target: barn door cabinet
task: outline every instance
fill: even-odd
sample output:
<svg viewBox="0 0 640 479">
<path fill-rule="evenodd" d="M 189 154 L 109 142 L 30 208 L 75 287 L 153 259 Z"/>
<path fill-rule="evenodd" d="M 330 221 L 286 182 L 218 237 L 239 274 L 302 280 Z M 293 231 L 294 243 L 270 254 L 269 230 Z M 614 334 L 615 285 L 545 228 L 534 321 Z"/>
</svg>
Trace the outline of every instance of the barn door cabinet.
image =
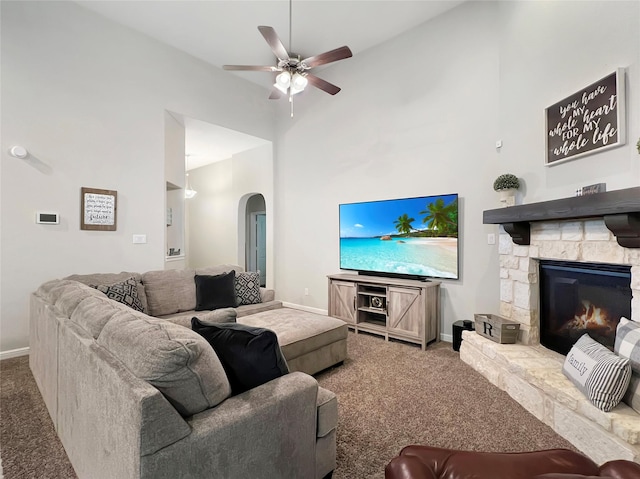
<svg viewBox="0 0 640 479">
<path fill-rule="evenodd" d="M 337 274 L 328 276 L 329 286 L 329 315 L 346 321 L 349 327 L 357 333 L 362 331 L 384 336 L 386 340 L 392 338 L 420 344 L 424 351 L 428 343 L 439 339 L 440 315 L 439 293 L 440 282 L 398 279 L 352 274 Z"/>
</svg>

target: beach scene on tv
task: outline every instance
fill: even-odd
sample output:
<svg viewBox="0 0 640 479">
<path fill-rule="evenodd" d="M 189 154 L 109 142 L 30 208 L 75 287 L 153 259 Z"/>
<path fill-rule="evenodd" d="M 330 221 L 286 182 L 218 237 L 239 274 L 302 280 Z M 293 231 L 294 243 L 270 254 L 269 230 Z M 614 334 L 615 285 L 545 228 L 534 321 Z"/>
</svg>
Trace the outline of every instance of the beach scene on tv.
<svg viewBox="0 0 640 479">
<path fill-rule="evenodd" d="M 340 221 L 340 268 L 367 272 L 375 272 L 458 279 L 458 195 L 446 195 L 344 204 L 339 205 Z"/>
</svg>

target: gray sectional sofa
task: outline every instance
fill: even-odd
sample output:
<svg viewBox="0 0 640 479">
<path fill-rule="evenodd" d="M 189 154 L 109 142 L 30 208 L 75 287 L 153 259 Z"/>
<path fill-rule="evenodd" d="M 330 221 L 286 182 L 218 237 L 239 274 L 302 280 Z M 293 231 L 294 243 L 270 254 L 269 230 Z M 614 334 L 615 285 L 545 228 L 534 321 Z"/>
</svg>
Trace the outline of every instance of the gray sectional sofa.
<svg viewBox="0 0 640 479">
<path fill-rule="evenodd" d="M 237 322 L 275 330 L 291 372 L 234 397 L 217 355 L 207 342 L 189 327 L 193 315 L 205 322 L 217 322 L 226 315 L 215 312 L 195 311 L 195 289 L 192 285 L 195 274 L 216 274 L 241 267 L 224 265 L 215 268 L 74 276 L 45 283 L 31 296 L 30 341 L 30 367 L 64 447 L 79 478 L 321 478 L 331 474 L 335 467 L 337 402 L 334 394 L 320 387 L 310 374 L 345 360 L 347 325 L 336 319 L 285 308 L 275 299 L 273 290 L 261 289 L 262 303 L 236 307 Z M 116 283 L 133 276 L 146 314 L 112 300 L 90 285 Z"/>
</svg>

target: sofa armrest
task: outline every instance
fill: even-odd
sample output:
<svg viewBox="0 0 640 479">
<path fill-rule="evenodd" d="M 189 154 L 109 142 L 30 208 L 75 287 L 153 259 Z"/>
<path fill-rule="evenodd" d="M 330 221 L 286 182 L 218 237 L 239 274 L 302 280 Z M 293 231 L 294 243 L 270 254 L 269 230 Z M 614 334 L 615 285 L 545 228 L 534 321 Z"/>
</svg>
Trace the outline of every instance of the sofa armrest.
<svg viewBox="0 0 640 479">
<path fill-rule="evenodd" d="M 316 416 L 317 381 L 306 373 L 293 372 L 241 394 L 230 398 L 217 406 L 197 414 L 188 420 L 193 432 L 188 436 L 155 453 L 141 458 L 141 478 L 210 477 L 249 477 L 254 479 L 280 477 L 314 477 L 315 470 Z"/>
<path fill-rule="evenodd" d="M 275 290 L 261 287 L 260 290 L 262 302 L 267 302 L 275 300 Z"/>
</svg>

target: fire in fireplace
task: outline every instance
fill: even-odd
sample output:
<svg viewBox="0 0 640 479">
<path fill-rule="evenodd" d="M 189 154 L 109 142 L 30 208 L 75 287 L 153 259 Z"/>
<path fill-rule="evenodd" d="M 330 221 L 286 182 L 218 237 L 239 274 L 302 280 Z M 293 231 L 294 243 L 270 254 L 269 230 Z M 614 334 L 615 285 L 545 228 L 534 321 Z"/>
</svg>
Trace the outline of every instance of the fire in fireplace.
<svg viewBox="0 0 640 479">
<path fill-rule="evenodd" d="M 566 355 L 573 345 L 584 333 L 588 333 L 593 339 L 613 350 L 616 328 L 621 317 L 631 318 L 631 301 L 632 295 L 630 286 L 631 276 L 630 266 L 598 263 L 588 263 L 542 260 L 539 262 L 540 278 L 540 341 L 543 346 Z"/>
</svg>

